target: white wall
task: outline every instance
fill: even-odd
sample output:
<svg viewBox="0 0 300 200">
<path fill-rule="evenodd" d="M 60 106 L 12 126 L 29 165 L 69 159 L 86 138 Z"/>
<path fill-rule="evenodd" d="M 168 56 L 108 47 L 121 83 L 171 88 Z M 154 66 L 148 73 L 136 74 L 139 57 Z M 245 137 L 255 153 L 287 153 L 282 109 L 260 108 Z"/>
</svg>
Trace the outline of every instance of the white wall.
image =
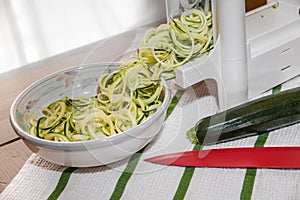
<svg viewBox="0 0 300 200">
<path fill-rule="evenodd" d="M 0 72 L 9 70 L 11 67 L 20 65 L 24 60 L 22 60 L 19 56 L 17 45 L 15 40 L 14 33 L 11 28 L 11 24 L 9 22 L 9 16 L 6 9 L 5 10 L 5 5 L 4 1 L 0 0 Z"/>
<path fill-rule="evenodd" d="M 42 59 L 87 44 L 124 31 L 148 25 L 157 22 L 161 22 L 165 20 L 165 0 L 32 0 L 28 1 L 24 0 L 0 0 L 0 73 L 16 67 Z"/>
</svg>

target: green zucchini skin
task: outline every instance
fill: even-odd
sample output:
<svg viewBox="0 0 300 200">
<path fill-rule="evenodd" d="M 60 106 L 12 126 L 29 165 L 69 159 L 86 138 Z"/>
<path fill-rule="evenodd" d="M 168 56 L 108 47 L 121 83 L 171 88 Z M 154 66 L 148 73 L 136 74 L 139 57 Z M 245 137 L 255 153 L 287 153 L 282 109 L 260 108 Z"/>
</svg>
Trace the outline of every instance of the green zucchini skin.
<svg viewBox="0 0 300 200">
<path fill-rule="evenodd" d="M 200 144 L 206 144 L 208 145 L 242 138 L 250 136 L 257 135 L 278 129 L 300 122 L 300 87 L 290 89 L 279 93 L 266 96 L 250 101 L 208 117 L 202 119 L 196 123 L 195 127 L 196 135 Z"/>
</svg>

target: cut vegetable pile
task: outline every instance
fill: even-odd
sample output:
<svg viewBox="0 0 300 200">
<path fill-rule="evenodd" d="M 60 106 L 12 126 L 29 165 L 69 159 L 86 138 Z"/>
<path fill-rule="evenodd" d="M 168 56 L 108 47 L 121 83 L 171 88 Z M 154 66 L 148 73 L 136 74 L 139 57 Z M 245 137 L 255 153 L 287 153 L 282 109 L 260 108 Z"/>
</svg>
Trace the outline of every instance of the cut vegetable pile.
<svg viewBox="0 0 300 200">
<path fill-rule="evenodd" d="M 33 135 L 48 140 L 66 142 L 91 140 L 111 136 L 125 131 L 141 123 L 154 113 L 161 106 L 164 96 L 163 84 L 159 81 L 163 78 L 168 80 L 174 78 L 174 69 L 184 64 L 194 58 L 200 56 L 213 48 L 212 31 L 212 17 L 211 12 L 204 12 L 202 8 L 188 10 L 182 13 L 180 17 L 171 19 L 169 24 L 163 24 L 156 28 L 148 31 L 145 35 L 135 55 L 129 61 L 122 63 L 118 70 L 105 75 L 99 79 L 99 91 L 97 96 L 89 98 L 79 98 L 71 99 L 67 97 L 52 103 L 48 107 L 43 109 L 43 116 L 38 119 L 31 118 L 30 122 L 31 126 L 29 132 Z"/>
</svg>

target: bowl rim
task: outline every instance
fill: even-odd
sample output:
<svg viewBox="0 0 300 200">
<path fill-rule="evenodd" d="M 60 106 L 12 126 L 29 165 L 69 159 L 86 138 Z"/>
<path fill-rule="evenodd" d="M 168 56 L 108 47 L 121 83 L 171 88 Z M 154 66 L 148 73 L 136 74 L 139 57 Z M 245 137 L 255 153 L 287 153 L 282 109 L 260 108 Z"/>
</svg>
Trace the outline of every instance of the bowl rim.
<svg viewBox="0 0 300 200">
<path fill-rule="evenodd" d="M 162 104 L 157 111 L 146 120 L 140 124 L 130 129 L 118 134 L 111 136 L 92 140 L 75 142 L 61 142 L 51 141 L 39 138 L 31 135 L 26 131 L 21 128 L 17 122 L 17 118 L 16 109 L 18 104 L 21 100 L 30 90 L 38 85 L 45 80 L 53 77 L 61 73 L 72 70 L 85 68 L 89 68 L 105 66 L 118 66 L 122 63 L 116 62 L 100 62 L 98 63 L 86 64 L 73 66 L 57 71 L 45 76 L 34 82 L 29 85 L 18 94 L 11 105 L 9 113 L 9 120 L 12 127 L 17 135 L 22 139 L 26 141 L 35 146 L 49 149 L 70 151 L 77 150 L 90 149 L 107 146 L 121 141 L 126 137 L 130 136 L 133 137 L 130 133 L 135 129 L 139 128 L 142 126 L 148 127 L 150 123 L 160 117 L 163 112 L 167 110 L 167 106 L 169 105 L 171 97 L 171 93 L 170 88 L 166 80 L 162 78 L 161 80 L 164 88 L 165 93 L 164 98 Z"/>
</svg>

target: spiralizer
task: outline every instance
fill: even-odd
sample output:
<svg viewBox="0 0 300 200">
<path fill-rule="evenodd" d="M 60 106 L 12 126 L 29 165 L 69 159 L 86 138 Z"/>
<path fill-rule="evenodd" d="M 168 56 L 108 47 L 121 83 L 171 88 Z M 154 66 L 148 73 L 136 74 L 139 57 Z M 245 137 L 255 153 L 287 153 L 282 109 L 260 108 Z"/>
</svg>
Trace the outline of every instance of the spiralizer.
<svg viewBox="0 0 300 200">
<path fill-rule="evenodd" d="M 178 86 L 185 88 L 207 79 L 213 79 L 217 85 L 218 95 L 218 100 L 220 111 L 242 103 L 300 74 L 300 0 L 269 0 L 267 4 L 245 13 L 245 0 L 166 0 L 166 8 L 168 16 L 183 9 L 189 9 L 193 7 L 201 5 L 206 9 L 210 9 L 213 15 L 214 47 L 209 53 L 191 61 L 175 70 L 176 76 L 175 81 Z"/>
</svg>

